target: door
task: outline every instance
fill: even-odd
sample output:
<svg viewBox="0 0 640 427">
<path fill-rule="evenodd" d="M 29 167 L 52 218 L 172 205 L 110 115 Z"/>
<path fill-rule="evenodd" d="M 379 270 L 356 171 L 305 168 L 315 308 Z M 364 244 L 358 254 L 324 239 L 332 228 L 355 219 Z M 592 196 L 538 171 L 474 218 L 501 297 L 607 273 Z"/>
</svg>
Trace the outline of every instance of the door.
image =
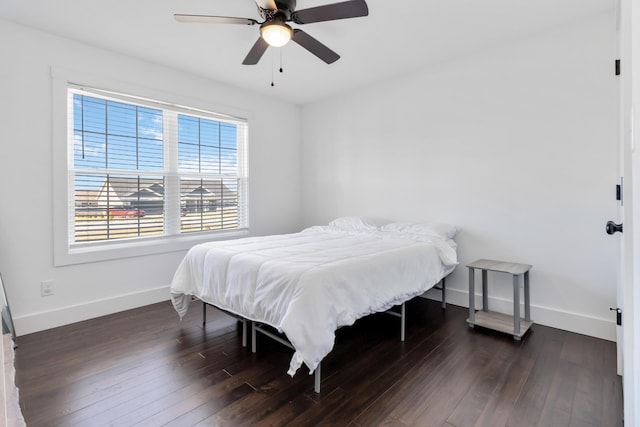
<svg viewBox="0 0 640 427">
<path fill-rule="evenodd" d="M 621 264 L 618 285 L 618 298 L 619 306 L 622 310 L 622 326 L 618 326 L 618 350 L 619 370 L 623 377 L 624 409 L 624 417 L 625 425 L 634 426 L 640 424 L 640 340 L 638 336 L 640 332 L 640 258 L 640 221 L 634 220 L 640 212 L 640 138 L 633 131 L 634 127 L 639 130 L 640 119 L 638 108 L 633 106 L 640 106 L 640 11 L 637 2 L 634 10 L 631 0 L 619 0 L 618 5 L 618 28 L 619 56 L 621 60 L 620 93 L 620 111 L 619 141 L 622 173 L 624 181 L 623 191 L 622 218 L 624 226 L 621 248 Z M 636 57 L 631 56 L 635 49 Z"/>
</svg>

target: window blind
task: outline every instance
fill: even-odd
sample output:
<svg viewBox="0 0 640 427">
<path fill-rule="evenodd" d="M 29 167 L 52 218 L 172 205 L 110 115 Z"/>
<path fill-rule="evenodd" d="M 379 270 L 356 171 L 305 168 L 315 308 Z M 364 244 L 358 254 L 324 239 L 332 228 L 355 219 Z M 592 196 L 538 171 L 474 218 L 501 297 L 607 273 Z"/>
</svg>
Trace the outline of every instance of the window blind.
<svg viewBox="0 0 640 427">
<path fill-rule="evenodd" d="M 151 238 L 189 233 L 229 231 L 248 227 L 247 182 L 247 120 L 214 113 L 95 89 L 71 86 L 68 90 L 69 144 L 69 245 L 81 245 L 112 240 Z"/>
</svg>

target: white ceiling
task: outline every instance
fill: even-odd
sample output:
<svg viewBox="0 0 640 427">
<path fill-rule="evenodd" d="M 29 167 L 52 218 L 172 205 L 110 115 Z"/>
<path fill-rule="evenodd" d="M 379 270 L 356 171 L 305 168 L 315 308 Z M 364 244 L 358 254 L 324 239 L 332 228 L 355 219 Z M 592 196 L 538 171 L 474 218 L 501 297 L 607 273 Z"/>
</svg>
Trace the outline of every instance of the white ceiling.
<svg viewBox="0 0 640 427">
<path fill-rule="evenodd" d="M 368 0 L 369 17 L 293 26 L 303 29 L 342 56 L 335 64 L 327 65 L 295 43 L 290 43 L 281 49 L 269 48 L 258 65 L 248 66 L 240 64 L 260 33 L 257 26 L 179 23 L 172 18 L 174 13 L 203 14 L 244 17 L 260 20 L 254 0 L 1 0 L 0 5 L 0 18 L 107 49 L 137 57 L 226 83 L 253 90 L 297 104 L 305 104 L 357 86 L 374 83 L 481 49 L 505 43 L 563 23 L 575 21 L 613 9 L 616 0 Z M 337 2 L 332 0 L 298 0 L 297 10 Z M 278 72 L 281 55 L 284 69 L 283 75 Z M 271 87 L 273 73 L 275 86 Z"/>
</svg>

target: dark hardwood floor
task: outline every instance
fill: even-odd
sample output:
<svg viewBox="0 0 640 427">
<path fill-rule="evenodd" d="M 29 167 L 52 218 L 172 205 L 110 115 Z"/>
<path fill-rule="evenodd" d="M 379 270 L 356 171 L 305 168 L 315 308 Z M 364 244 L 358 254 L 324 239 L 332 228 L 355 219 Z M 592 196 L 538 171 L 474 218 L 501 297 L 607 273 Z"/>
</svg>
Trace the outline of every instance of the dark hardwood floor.
<svg viewBox="0 0 640 427">
<path fill-rule="evenodd" d="M 453 305 L 442 311 L 438 303 L 419 298 L 407 304 L 408 321 L 406 342 L 399 342 L 399 320 L 381 313 L 359 320 L 354 326 L 339 330 L 334 350 L 323 362 L 322 394 L 313 393 L 313 377 L 302 367 L 293 379 L 286 374 L 292 351 L 260 335 L 256 355 L 241 347 L 239 322 L 209 307 L 207 327 L 201 328 L 201 304 L 194 304 L 182 323 L 169 303 L 162 303 L 17 338 L 16 379 L 27 426 L 218 426 L 303 426 L 312 425 L 361 426 L 622 426 L 622 395 L 620 378 L 616 374 L 616 344 L 535 324 L 521 343 L 494 332 L 470 329 L 466 324 L 467 310 Z"/>
</svg>

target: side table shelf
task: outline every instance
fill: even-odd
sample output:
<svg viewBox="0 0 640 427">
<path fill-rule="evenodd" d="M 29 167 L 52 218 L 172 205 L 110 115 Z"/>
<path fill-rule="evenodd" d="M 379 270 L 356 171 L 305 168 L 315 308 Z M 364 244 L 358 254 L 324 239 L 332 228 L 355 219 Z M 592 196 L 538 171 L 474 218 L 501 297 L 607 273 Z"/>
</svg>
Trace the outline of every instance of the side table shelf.
<svg viewBox="0 0 640 427">
<path fill-rule="evenodd" d="M 512 335 L 515 340 L 520 340 L 533 324 L 530 317 L 530 294 L 529 271 L 532 267 L 531 265 L 484 259 L 479 259 L 465 266 L 469 269 L 469 316 L 467 322 L 471 328 L 476 325 Z M 488 302 L 488 271 L 511 274 L 513 278 L 513 315 L 510 315 L 489 311 Z M 483 303 L 482 310 L 475 312 L 475 269 L 482 270 L 482 299 Z M 520 276 L 523 276 L 524 288 L 524 305 L 525 315 L 523 320 L 520 315 Z"/>
</svg>

